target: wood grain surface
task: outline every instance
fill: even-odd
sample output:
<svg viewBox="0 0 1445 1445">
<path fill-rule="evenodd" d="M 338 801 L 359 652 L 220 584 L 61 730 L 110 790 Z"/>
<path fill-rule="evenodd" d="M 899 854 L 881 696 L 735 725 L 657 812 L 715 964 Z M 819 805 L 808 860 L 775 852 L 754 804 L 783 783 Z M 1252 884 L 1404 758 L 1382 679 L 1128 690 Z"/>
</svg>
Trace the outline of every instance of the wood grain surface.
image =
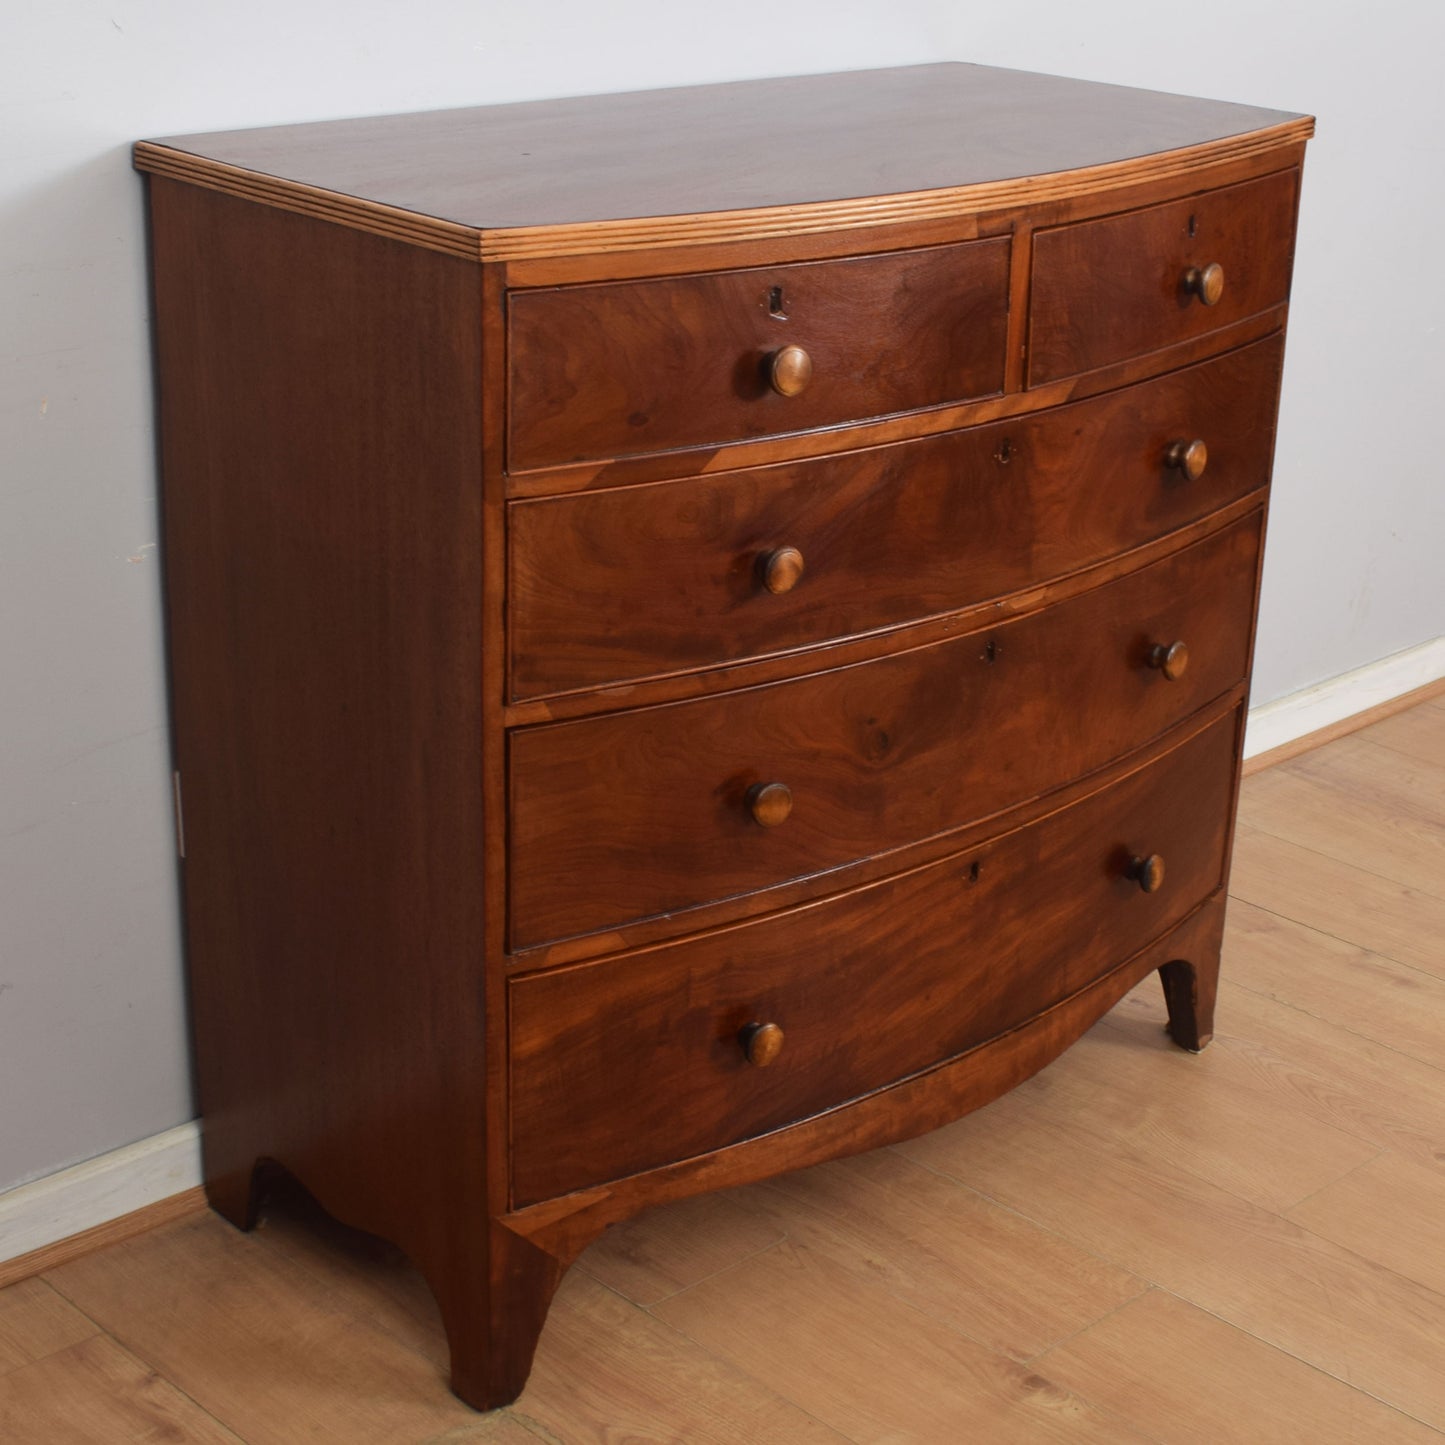
<svg viewBox="0 0 1445 1445">
<path fill-rule="evenodd" d="M 1308 116 L 974 65 L 944 64 L 276 127 L 169 139 L 137 147 L 138 165 L 264 198 L 268 204 L 314 208 L 354 225 L 402 225 L 452 246 L 459 226 L 477 237 L 472 254 L 528 255 L 829 228 L 1044 201 L 1053 194 L 1151 175 L 1185 176 L 1197 166 L 1304 139 L 1314 128 Z M 699 165 L 698 156 L 728 155 L 729 166 Z"/>
<path fill-rule="evenodd" d="M 518 499 L 663 481 L 843 453 L 892 442 L 939 435 L 1064 404 L 1141 382 L 1247 345 L 1282 329 L 1287 319 L 1287 307 L 1282 305 L 1155 352 L 1023 391 L 1012 391 L 975 401 L 814 432 L 772 436 L 718 446 L 655 454 L 641 453 L 618 459 L 550 468 L 507 476 L 505 494 Z"/>
<path fill-rule="evenodd" d="M 483 949 L 480 634 L 482 626 L 480 271 L 452 258 L 159 179 L 151 181 L 174 745 L 185 811 L 185 918 L 207 1191 L 211 1204 L 239 1226 L 252 1222 L 269 1159 L 296 1173 L 337 1215 L 401 1244 L 432 1280 L 458 1352 L 457 1387 L 484 1402 L 521 1387 L 542 1313 L 561 1266 L 487 1227 L 485 1014 L 479 980 Z"/>
<path fill-rule="evenodd" d="M 914 1136 L 1016 1089 L 1149 973 L 1161 973 L 1172 1037 L 1193 1049 L 1212 1035 L 1240 724 L 1248 671 L 1297 170 L 1308 118 L 968 67 L 948 66 L 258 132 L 137 148 L 151 191 L 173 707 L 208 1199 L 232 1222 L 250 1228 L 290 1173 L 340 1222 L 381 1235 L 411 1257 L 435 1302 L 399 1285 L 404 1320 L 327 1346 L 352 1439 L 455 1434 L 455 1404 L 426 1390 L 444 1364 L 456 1395 L 484 1409 L 517 1397 L 563 1271 L 602 1230 L 650 1207 Z M 283 1438 L 304 1415 L 304 1360 L 271 1325 L 285 1308 L 281 1273 L 248 1295 L 243 1237 L 216 1244 L 207 1218 L 185 1238 L 205 1253 L 216 1299 L 174 1301 L 167 1230 L 114 1271 L 50 1270 L 78 1311 L 109 1318 L 145 1298 L 151 1316 L 120 1348 L 164 1358 L 182 1396 L 243 1437 Z M 578 1318 L 700 1369 L 684 1438 L 826 1439 L 869 1410 L 854 1378 L 858 1336 L 838 1352 L 839 1402 L 745 1385 L 752 1365 L 673 1343 L 662 1318 L 622 1321 L 581 1281 Z M 960 1367 L 945 1408 L 905 1415 L 905 1428 L 931 1428 L 975 1393 L 998 1432 L 1128 1439 L 1133 1429 L 944 1325 L 928 1358 Z M 1181 322 L 1153 315 L 1143 275 L 1216 261 L 1228 274 Z M 1083 351 L 1049 382 L 1025 354 L 1059 330 L 1058 266 L 1070 266 Z M 271 1391 L 208 1384 L 200 1319 L 223 1307 L 222 1347 Z M 712 547 L 793 623 L 730 627 L 756 596 L 718 598 Z M 1249 1184 L 1287 1198 L 1308 1166 L 1283 1146 Z M 1376 866 L 1415 866 L 1373 821 L 1362 836 Z M 832 1301 L 849 1267 L 831 1256 L 800 1285 Z M 536 1430 L 587 1434 L 580 1391 Z M 1167 459 L 1197 439 L 1213 459 L 1192 481 Z M 994 480 L 988 497 L 959 503 L 958 469 Z M 1431 1134 L 1422 1111 L 1397 1141 L 1418 1160 Z M 596 1395 L 629 1419 L 620 1371 Z M 920 1306 L 878 1298 L 878 1315 L 899 1326 Z M 773 1424 L 738 1429 L 737 1391 Z M 692 1263 L 676 1271 L 682 1293 L 709 1288 Z M 521 499 L 581 491 L 575 509 Z M 324 1335 L 330 1302 L 298 1327 Z M 769 1316 L 786 1292 L 753 1290 Z M 68 1347 L 105 1351 L 109 1330 Z"/>
<path fill-rule="evenodd" d="M 511 944 L 516 950 L 810 875 L 963 826 L 1089 772 L 1152 738 L 1237 682 L 1245 672 L 1260 535 L 1256 515 L 1170 558 L 1050 610 L 934 646 L 789 682 L 708 699 L 517 731 L 510 742 Z M 748 788 L 777 780 L 791 787 L 795 805 L 783 826 L 761 830 L 745 807 Z M 1198 638 L 1188 674 L 1171 683 L 1146 664 L 1155 642 Z"/>
<path fill-rule="evenodd" d="M 1041 1399 L 1144 1438 L 1207 1445 L 1445 1441 L 1439 1360 L 1445 1341 L 1438 1215 L 1445 1034 L 1425 1029 L 1409 989 L 1360 978 L 1361 955 L 1429 983 L 1401 951 L 1439 959 L 1440 930 L 1418 913 L 1413 936 L 1375 901 L 1364 866 L 1342 862 L 1323 889 L 1286 891 L 1279 858 L 1320 857 L 1287 798 L 1252 807 L 1257 777 L 1244 783 L 1258 838 L 1301 837 L 1286 856 L 1240 846 L 1234 866 L 1220 1031 L 1199 1059 L 1166 1046 L 1158 985 L 1151 978 L 1033 1082 L 943 1133 L 930 1170 L 893 1148 L 654 1211 L 598 1240 L 560 1289 L 528 1388 L 516 1406 L 481 1419 L 445 1395 L 446 1338 L 424 1282 L 402 1257 L 290 1214 L 279 1200 L 256 1233 L 242 1239 L 212 1216 L 175 1222 L 0 1293 L 0 1419 L 13 1439 L 214 1438 L 289 1445 L 301 1424 L 317 1445 L 373 1440 L 528 1442 L 630 1437 L 798 1445 L 891 1435 L 950 1445 L 988 1419 L 991 1439 L 1036 1440 Z M 1428 752 L 1445 769 L 1445 708 L 1425 704 L 1401 726 L 1370 729 L 1385 791 L 1396 760 Z M 142 1369 L 102 1369 L 72 1348 L 104 1332 Z M 1300 1261 L 1321 1286 L 1303 1303 L 1277 1265 L 1312 1240 Z M 189 1415 L 154 1413 L 158 1381 L 193 1402 Z M 1424 1350 L 1415 1383 L 1402 1369 L 1411 1338 Z M 383 1358 L 358 1386 L 346 1360 Z M 306 1352 L 279 1323 L 305 1319 Z M 399 1356 L 408 1361 L 403 1395 L 390 1393 Z M 1276 1167 L 1269 1156 L 1293 1140 L 1302 1145 Z M 1125 1181 L 1124 1201 L 1110 1203 L 1110 1180 Z M 15 1373 L 44 1360 L 44 1378 Z M 830 1424 L 805 1410 L 824 1401 Z"/>
<path fill-rule="evenodd" d="M 1005 239 L 742 271 L 511 293 L 507 298 L 509 375 L 508 466 L 511 471 L 807 430 L 976 398 L 1003 390 L 1009 241 Z M 811 362 L 810 379 L 796 394 L 783 395 L 769 382 L 771 360 L 789 348 L 801 348 Z"/>
<path fill-rule="evenodd" d="M 601 686 L 846 638 L 974 604 L 1077 571 L 1201 519 L 1267 483 L 1283 340 L 1274 336 L 1209 362 L 1073 405 L 942 436 L 794 464 L 513 504 L 508 508 L 510 695 L 517 699 Z M 797 548 L 805 570 L 785 595 L 769 591 L 759 565 L 774 549 Z M 1182 439 L 1204 439 L 1210 453 L 1205 473 L 1193 484 L 1164 462 L 1170 445 Z"/>
<path fill-rule="evenodd" d="M 1028 368 L 1029 385 L 1038 385 L 1184 340 L 1262 311 L 1289 298 L 1300 173 L 1293 169 L 1257 180 L 1117 216 L 1041 230 L 1034 237 Z M 1223 294 L 1217 304 L 1205 305 L 1185 287 L 1188 271 L 1216 262 L 1224 268 Z"/>
<path fill-rule="evenodd" d="M 514 1203 L 523 1205 L 727 1145 L 861 1096 L 1000 1035 L 1076 992 L 1182 920 L 1222 883 L 1225 826 L 1217 802 L 1232 780 L 1237 717 L 1230 714 L 1154 763 L 1082 802 L 980 848 L 837 899 L 659 949 L 512 980 L 509 997 Z M 738 1035 L 753 1019 L 776 1022 L 787 1036 L 780 1055 L 766 1071 L 749 1065 Z M 1126 874 L 1130 853 L 1155 848 L 1170 860 L 1166 887 L 1146 896 Z"/>
<path fill-rule="evenodd" d="M 107 1246 L 135 1234 L 145 1233 L 165 1223 L 206 1208 L 207 1202 L 203 1187 L 195 1187 L 163 1198 L 97 1225 L 22 1254 L 0 1261 L 0 1288 L 18 1280 L 26 1279 L 56 1267 L 68 1260 Z"/>
</svg>

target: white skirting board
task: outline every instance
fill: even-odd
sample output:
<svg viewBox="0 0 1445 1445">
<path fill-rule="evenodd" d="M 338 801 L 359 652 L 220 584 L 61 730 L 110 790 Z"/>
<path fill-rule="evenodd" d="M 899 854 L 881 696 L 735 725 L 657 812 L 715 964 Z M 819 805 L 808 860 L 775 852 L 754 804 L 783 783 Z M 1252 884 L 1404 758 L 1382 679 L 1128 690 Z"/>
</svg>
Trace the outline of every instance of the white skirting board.
<svg viewBox="0 0 1445 1445">
<path fill-rule="evenodd" d="M 1445 635 L 1249 710 L 1243 753 L 1246 759 L 1265 753 L 1409 693 L 1445 677 Z"/>
<path fill-rule="evenodd" d="M 199 1122 L 189 1122 L 0 1194 L 0 1262 L 21 1256 L 202 1184 Z"/>
<path fill-rule="evenodd" d="M 0 1261 L 17 1257 L 202 1184 L 199 1124 L 194 1121 L 0 1194 Z M 1249 758 L 1288 743 L 1445 677 L 1444 636 L 1254 709 L 1249 712 L 1244 753 Z"/>
</svg>

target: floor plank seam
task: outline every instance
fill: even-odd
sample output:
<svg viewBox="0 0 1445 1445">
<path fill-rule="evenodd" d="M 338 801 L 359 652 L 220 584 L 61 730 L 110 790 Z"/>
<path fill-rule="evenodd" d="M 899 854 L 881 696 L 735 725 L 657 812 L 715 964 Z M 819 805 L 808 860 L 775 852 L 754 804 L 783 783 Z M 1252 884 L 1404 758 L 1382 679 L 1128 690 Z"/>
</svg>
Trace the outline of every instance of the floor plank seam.
<svg viewBox="0 0 1445 1445">
<path fill-rule="evenodd" d="M 868 1445 L 868 1443 L 827 1422 L 798 1401 L 767 1384 L 742 1366 L 720 1355 L 678 1325 L 653 1313 L 651 1308 L 638 1304 L 613 1286 L 598 1279 L 600 1287 L 620 1300 L 630 1308 L 698 1349 L 710 1362 L 739 1375 L 764 1392 L 787 1402 L 822 1429 L 831 1431 L 850 1445 Z M 752 1253 L 748 1258 L 754 1258 L 786 1241 L 785 1236 L 763 1249 Z M 718 1418 L 710 1406 L 700 1399 L 695 1401 L 714 1418 Z"/>
<path fill-rule="evenodd" d="M 1354 1392 L 1372 1400 L 1399 1415 L 1445 1439 L 1445 1431 L 1397 1403 L 1356 1382 L 1323 1367 L 1293 1350 L 1266 1337 L 1176 1290 L 1158 1284 L 1156 1287 L 1187 1305 L 1202 1312 L 1226 1327 L 1239 1332 L 1265 1348 L 1297 1362 L 1316 1374 L 1335 1381 Z"/>
<path fill-rule="evenodd" d="M 1445 902 L 1445 892 L 1437 892 L 1411 884 L 1402 884 L 1397 876 L 1364 867 L 1354 858 L 1345 858 L 1312 846 L 1274 831 L 1252 817 L 1246 817 L 1242 808 L 1239 820 L 1252 830 L 1286 845 L 1314 855 L 1335 864 L 1351 868 L 1366 876 L 1380 880 L 1436 901 Z"/>
<path fill-rule="evenodd" d="M 920 1160 L 914 1160 L 918 1165 L 954 1184 L 970 1190 L 981 1198 L 1070 1247 L 1078 1250 L 1101 1264 L 1120 1270 L 1145 1284 L 1146 1288 L 1136 1299 L 1147 1293 L 1147 1287 L 1157 1287 L 1157 1282 L 1150 1279 L 1136 1268 L 1106 1253 L 1102 1253 L 1090 1244 L 1066 1234 L 1046 1222 L 945 1170 Z M 1192 1179 L 1206 1187 L 1218 1188 L 1235 1200 L 1250 1207 L 1261 1207 L 1186 1170 L 1180 1169 Z"/>
<path fill-rule="evenodd" d="M 843 1268 L 854 1274 L 873 1283 L 892 1299 L 902 1305 L 919 1313 L 993 1355 L 998 1358 L 1022 1365 L 1030 1365 L 1037 1355 L 1020 1357 L 998 1348 L 979 1336 L 972 1334 L 965 1328 L 921 1305 L 916 1304 L 904 1294 L 885 1281 L 877 1279 L 866 1271 L 844 1264 Z M 1032 1227 L 1045 1233 L 1101 1264 L 1113 1264 L 1113 1262 L 1105 1260 L 1044 1226 L 1040 1225 L 1038 1221 L 1030 1220 L 1013 1210 L 1006 1210 L 1014 1217 L 1025 1221 Z M 1152 1284 L 1132 1270 L 1124 1270 L 1142 1286 L 1136 1293 L 1109 1310 L 1101 1318 L 1105 1318 L 1115 1313 L 1117 1309 L 1148 1292 Z M 751 1253 L 747 1258 L 751 1259 L 783 1243 L 790 1243 L 799 1248 L 809 1248 L 786 1231 L 781 1239 L 762 1249 Z M 929 1169 L 936 1177 L 945 1178 L 956 1187 L 964 1189 L 980 1198 L 988 1198 L 975 1189 L 936 1170 Z M 898 1155 L 913 1164 L 918 1164 L 906 1155 Z M 1007 1209 L 996 1201 L 989 1201 L 997 1207 Z M 723 1270 L 707 1277 L 712 1278 L 727 1271 Z M 1074 1331 L 1068 1338 L 1072 1338 L 1079 1331 Z M 740 1259 L 736 1263 L 741 1264 L 744 1260 Z M 929 1168 L 920 1164 L 918 1167 Z M 664 1303 L 660 1299 L 657 1304 Z M 685 1293 L 678 1290 L 677 1294 Z M 765 1181 L 764 1187 L 769 1187 Z M 698 1284 L 704 1282 L 699 1279 Z M 1050 1345 L 1050 1349 L 1056 1346 Z"/>
<path fill-rule="evenodd" d="M 69 1296 L 53 1281 L 42 1275 L 26 1277 L 44 1285 L 92 1325 L 96 1333 L 107 1337 L 150 1368 L 150 1364 L 134 1351 L 130 1350 L 114 1335 L 112 1331 Z M 55 1351 L 48 1352 L 43 1358 L 50 1358 L 53 1354 L 60 1353 L 71 1346 L 66 1345 Z M 14 1284 L 6 1288 L 15 1288 Z M 25 1283 L 17 1280 L 16 1284 Z"/>
<path fill-rule="evenodd" d="M 1026 1214 L 1021 1210 L 988 1193 L 977 1186 L 925 1161 L 900 1152 L 900 1156 L 916 1166 L 968 1191 L 1009 1215 L 1029 1225 L 1099 1264 L 1122 1270 L 1146 1286 L 1134 1298 L 1141 1297 L 1153 1283 L 1133 1269 L 1123 1266 L 1087 1245 L 1071 1239 L 1055 1228 Z"/>
<path fill-rule="evenodd" d="M 1054 1235 L 1073 1246 L 1082 1248 L 1104 1263 L 1141 1278 L 1138 1270 L 1120 1259 L 1096 1251 L 1019 1209 L 1010 1205 L 943 1169 L 916 1161 L 953 1182 L 972 1189 L 982 1197 L 1002 1208 L 1008 1209 L 1032 1225 Z M 1196 1187 L 1192 1192 L 1197 1193 L 1199 1189 L 1216 1191 L 1248 1209 L 1254 1209 L 1283 1218 L 1279 1212 L 1243 1194 L 1226 1184 L 1210 1178 L 1183 1164 L 1176 1162 L 1168 1166 L 1177 1178 Z M 1227 1037 L 1216 1032 L 1212 1048 L 1228 1042 Z"/>
<path fill-rule="evenodd" d="M 708 1360 L 740 1375 L 764 1391 L 787 1403 L 821 1428 L 831 1432 L 850 1445 L 872 1445 L 872 1442 L 828 1422 L 794 1398 L 771 1386 L 734 1361 L 719 1355 L 694 1336 L 678 1326 L 654 1316 L 648 1310 L 642 1310 L 650 1318 L 659 1323 L 703 1353 Z"/>
<path fill-rule="evenodd" d="M 362 1316 L 345 1304 L 340 1293 L 303 1259 L 290 1254 L 278 1256 L 287 1268 L 293 1268 L 307 1279 L 309 1288 L 327 1311 L 343 1319 L 352 1327 L 375 1329 L 395 1346 L 406 1351 L 425 1365 L 440 1383 L 445 1384 L 445 1372 L 428 1356 L 409 1342 L 405 1337 L 378 1321 L 377 1316 Z M 46 1283 L 70 1305 L 94 1323 L 115 1344 L 189 1400 L 245 1445 L 245 1437 L 233 1426 L 215 1415 L 167 1375 L 163 1364 L 125 1334 L 123 1322 L 113 1327 L 104 1324 L 82 1306 L 55 1281 L 44 1279 Z M 260 1237 L 258 1228 L 244 1233 L 243 1239 L 257 1248 L 266 1248 L 266 1242 Z M 119 1242 L 109 1248 L 124 1249 L 136 1241 Z"/>
<path fill-rule="evenodd" d="M 248 1445 L 246 1439 L 240 1432 L 200 1402 L 197 1398 L 157 1367 L 149 1364 L 141 1357 L 107 1332 L 113 1342 L 150 1370 L 156 1377 L 164 1381 L 168 1388 L 192 1404 L 203 1417 L 211 1421 L 222 1431 L 233 1438 L 240 1445 Z"/>
<path fill-rule="evenodd" d="M 1400 749 L 1369 735 L 1369 729 L 1365 728 L 1352 735 L 1356 744 L 1377 751 L 1382 751 L 1407 761 L 1416 770 L 1434 775 L 1445 782 L 1445 768 L 1428 758 L 1422 758 L 1418 754 Z"/>
<path fill-rule="evenodd" d="M 1127 1307 L 1133 1305 L 1153 1291 L 1161 1288 L 1156 1283 L 1134 1272 L 1128 1271 L 1144 1288 L 1067 1334 L 1052 1342 L 1022 1362 L 1035 1369 L 1051 1354 L 1112 1318 Z"/>
<path fill-rule="evenodd" d="M 1333 1188 L 1359 1171 L 1372 1165 L 1392 1151 L 1386 1145 L 1370 1158 L 1351 1167 L 1335 1178 L 1323 1183 L 1286 1207 L 1281 1213 L 1281 1217 L 1295 1223 L 1290 1217 L 1291 1212 L 1299 1208 L 1325 1190 Z"/>
<path fill-rule="evenodd" d="M 1445 1074 L 1445 1064 L 1436 1063 L 1410 1054 L 1386 1041 L 1377 1039 L 1336 1021 L 1322 1017 L 1289 1000 L 1251 988 L 1231 978 L 1228 982 L 1230 988 L 1238 988 L 1256 997 L 1263 998 L 1304 1018 L 1308 1018 L 1348 1037 L 1384 1050 L 1400 1058 L 1437 1073 Z M 1232 1035 L 1216 1028 L 1215 1043 L 1235 1041 L 1256 1047 L 1269 1047 L 1243 1034 Z"/>
<path fill-rule="evenodd" d="M 1385 960 L 1407 970 L 1438 982 L 1445 981 L 1445 973 L 1436 973 L 1417 964 L 1389 953 L 1379 946 L 1364 944 L 1356 940 L 1345 937 L 1307 919 L 1295 917 L 1267 904 L 1231 892 L 1230 898 L 1280 921 L 1318 934 L 1344 946 Z"/>
<path fill-rule="evenodd" d="M 1231 980 L 1232 985 L 1254 996 L 1293 1010 L 1328 1027 L 1339 1030 L 1374 1046 L 1385 1049 L 1417 1064 L 1445 1073 L 1445 1063 L 1401 1048 L 1387 1040 L 1353 1027 L 1348 1024 L 1293 1003 L 1276 993 L 1255 987 L 1236 978 Z M 1420 970 L 1415 970 L 1425 977 L 1443 981 L 1436 976 Z"/>
<path fill-rule="evenodd" d="M 524 1412 L 514 1407 L 507 1407 L 504 1413 L 527 1431 L 548 1445 L 569 1445 L 566 1441 Z"/>
<path fill-rule="evenodd" d="M 1409 749 L 1381 739 L 1363 736 L 1369 731 L 1368 727 L 1355 735 L 1375 746 L 1383 749 L 1400 758 L 1407 760 L 1416 766 L 1429 768 L 1445 777 L 1445 769 L 1431 759 Z M 1393 719 L 1385 719 L 1381 721 L 1390 721 Z"/>
<path fill-rule="evenodd" d="M 10 1373 L 42 1363 L 84 1341 L 68 1340 L 36 1356 L 22 1356 L 9 1366 L 0 1366 L 0 1383 Z M 104 1335 L 108 1332 L 89 1315 L 79 1309 L 39 1275 L 23 1277 L 0 1290 L 0 1299 L 10 1290 L 32 1282 L 44 1286 L 78 1313 L 92 1326 L 96 1335 Z"/>
<path fill-rule="evenodd" d="M 0 1290 L 0 1436 L 25 1440 L 166 1438 L 448 1445 L 566 1445 L 626 1439 L 705 1445 L 875 1445 L 879 1439 L 1178 1442 L 1182 1440 L 1445 1442 L 1445 1259 L 1439 1216 L 1445 1193 L 1445 1038 L 1441 1038 L 1445 877 L 1434 870 L 1445 828 L 1445 758 L 1423 758 L 1361 732 L 1273 769 L 1249 824 L 1250 861 L 1238 857 L 1219 1006 L 1223 1029 L 1202 1064 L 1163 1042 L 1163 998 L 1147 979 L 1100 1022 L 1092 1045 L 1057 1060 L 1040 1080 L 927 1143 L 899 1142 L 882 1172 L 768 1179 L 737 1196 L 702 1240 L 687 1216 L 577 1261 L 578 1287 L 543 1334 L 535 1379 L 513 1407 L 473 1414 L 446 1393 L 441 1330 L 416 1272 L 282 1207 L 246 1235 L 205 1212 L 93 1249 Z M 1430 754 L 1445 737 L 1445 692 L 1396 736 Z M 1399 858 L 1398 877 L 1350 858 L 1354 833 L 1378 869 Z M 1041 1264 L 1062 1283 L 1032 1291 Z M 295 1305 L 301 1329 L 270 1324 Z M 1354 938 L 1310 921 L 1321 912 Z"/>
<path fill-rule="evenodd" d="M 343 1294 L 327 1278 L 324 1272 L 307 1255 L 277 1250 L 273 1254 L 288 1267 L 297 1269 L 309 1279 L 317 1295 L 325 1305 L 364 1327 L 371 1327 L 432 1368 L 440 1380 L 446 1381 L 447 1372 L 409 1338 L 405 1331 L 392 1328 L 385 1316 L 361 1315 L 347 1304 Z M 271 1249 L 267 1234 L 268 1219 L 263 1211 L 252 1230 L 241 1232 L 244 1240 L 259 1249 Z M 434 1327 L 438 1339 L 444 1338 L 441 1326 L 438 1320 Z M 378 1299 L 385 1298 L 384 1292 L 378 1288 L 371 1291 Z M 407 1268 L 415 1269 L 408 1259 Z M 428 1286 L 428 1297 L 434 1299 Z"/>
<path fill-rule="evenodd" d="M 102 1333 L 114 1345 L 146 1370 L 149 1376 L 164 1383 L 167 1388 L 191 1404 L 201 1416 L 210 1421 L 225 1435 L 230 1437 L 239 1445 L 249 1444 L 237 1429 L 218 1416 L 167 1374 L 162 1368 L 128 1345 L 112 1331 L 103 1328 Z"/>
</svg>

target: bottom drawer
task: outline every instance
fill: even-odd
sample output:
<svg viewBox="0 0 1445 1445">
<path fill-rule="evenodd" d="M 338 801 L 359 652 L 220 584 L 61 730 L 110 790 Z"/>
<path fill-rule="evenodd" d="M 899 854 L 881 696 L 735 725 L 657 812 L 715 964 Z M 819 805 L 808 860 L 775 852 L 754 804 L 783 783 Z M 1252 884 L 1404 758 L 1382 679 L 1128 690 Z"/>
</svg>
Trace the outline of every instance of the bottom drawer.
<svg viewBox="0 0 1445 1445">
<path fill-rule="evenodd" d="M 1042 819 L 964 852 L 834 898 L 621 957 L 513 979 L 509 995 L 512 1192 L 517 1207 L 738 1142 L 854 1099 L 983 1043 L 1078 990 L 1173 926 L 1220 884 L 1233 786 L 1238 713 L 1231 713 L 1120 780 Z M 781 1049 L 766 1067 L 748 1060 L 748 1030 L 764 1023 L 781 1030 Z M 1150 892 L 1130 873 L 1134 859 L 1163 858 L 1163 881 Z M 753 1037 L 754 1047 L 778 1042 L 772 1032 Z"/>
</svg>

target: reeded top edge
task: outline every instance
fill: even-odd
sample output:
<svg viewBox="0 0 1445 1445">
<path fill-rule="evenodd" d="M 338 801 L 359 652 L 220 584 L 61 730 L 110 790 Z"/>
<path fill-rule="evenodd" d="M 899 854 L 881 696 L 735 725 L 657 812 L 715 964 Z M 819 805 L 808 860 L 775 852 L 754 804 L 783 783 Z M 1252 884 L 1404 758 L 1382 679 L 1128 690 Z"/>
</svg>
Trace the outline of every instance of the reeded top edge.
<svg viewBox="0 0 1445 1445">
<path fill-rule="evenodd" d="M 506 259 L 727 241 L 962 215 L 1075 195 L 1092 188 L 1160 179 L 1305 140 L 1314 132 L 1308 116 L 1022 72 L 951 63 L 286 126 L 138 143 L 137 168 L 475 259 Z"/>
</svg>

